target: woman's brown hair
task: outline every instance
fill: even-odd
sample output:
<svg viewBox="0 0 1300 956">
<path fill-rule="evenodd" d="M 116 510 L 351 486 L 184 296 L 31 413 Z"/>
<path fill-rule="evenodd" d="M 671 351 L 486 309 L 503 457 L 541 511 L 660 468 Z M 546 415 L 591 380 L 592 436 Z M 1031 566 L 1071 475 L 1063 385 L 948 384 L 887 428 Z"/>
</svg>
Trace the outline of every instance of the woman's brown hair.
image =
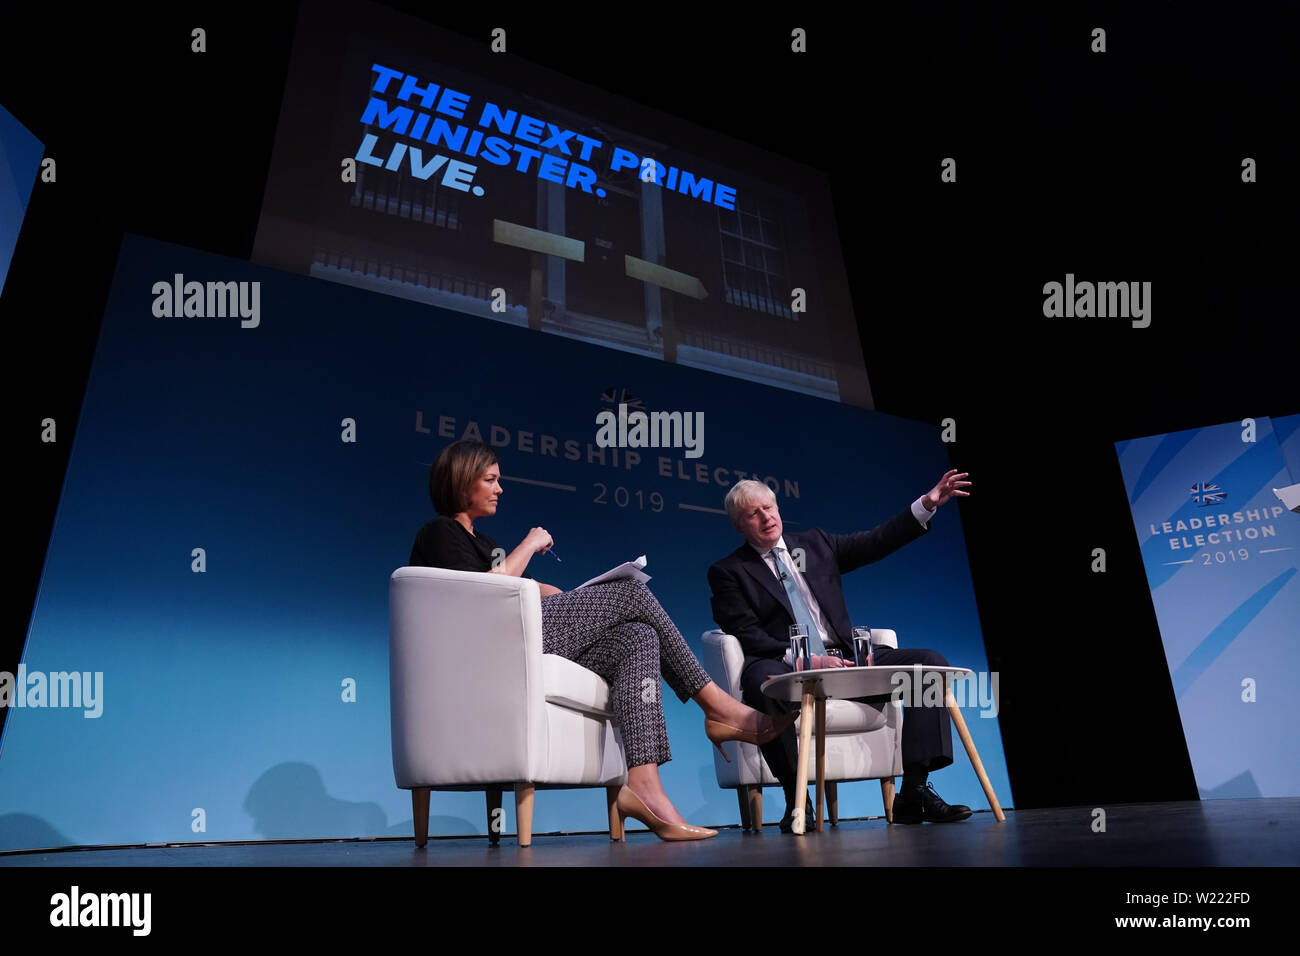
<svg viewBox="0 0 1300 956">
<path fill-rule="evenodd" d="M 439 453 L 431 468 L 429 476 L 429 492 L 434 508 L 440 515 L 451 516 L 466 510 L 469 505 L 469 493 L 472 486 L 489 467 L 499 463 L 497 452 L 487 444 L 474 439 L 462 439 L 447 446 Z"/>
</svg>

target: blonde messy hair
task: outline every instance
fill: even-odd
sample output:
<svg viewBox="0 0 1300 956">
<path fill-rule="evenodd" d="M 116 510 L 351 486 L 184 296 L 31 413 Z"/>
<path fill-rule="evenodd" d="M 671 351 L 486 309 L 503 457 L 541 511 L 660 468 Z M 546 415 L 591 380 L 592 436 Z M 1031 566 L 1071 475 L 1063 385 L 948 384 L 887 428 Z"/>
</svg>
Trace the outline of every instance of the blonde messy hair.
<svg viewBox="0 0 1300 956">
<path fill-rule="evenodd" d="M 775 494 L 770 487 L 759 481 L 751 479 L 741 479 L 728 492 L 725 499 L 725 507 L 730 520 L 736 530 L 741 530 L 740 518 L 745 508 L 759 497 L 769 500 L 775 501 Z"/>
</svg>

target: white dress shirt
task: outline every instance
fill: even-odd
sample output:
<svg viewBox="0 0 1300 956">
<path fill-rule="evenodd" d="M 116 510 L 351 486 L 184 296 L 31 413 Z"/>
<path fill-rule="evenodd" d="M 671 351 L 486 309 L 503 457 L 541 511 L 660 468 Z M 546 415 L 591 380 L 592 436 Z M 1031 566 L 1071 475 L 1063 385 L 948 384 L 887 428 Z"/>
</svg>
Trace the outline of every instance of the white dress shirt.
<svg viewBox="0 0 1300 956">
<path fill-rule="evenodd" d="M 779 582 L 780 577 L 774 550 L 783 549 L 782 557 L 789 568 L 798 590 L 810 610 L 824 646 L 828 648 L 838 646 L 838 642 L 832 638 L 827 626 L 827 622 L 802 572 L 797 566 L 782 536 L 771 549 L 763 550 L 754 548 Z M 926 509 L 922 503 L 922 496 L 912 503 L 911 510 L 914 516 L 923 527 L 927 526 L 934 513 Z M 788 666 L 792 664 L 791 652 L 787 649 L 783 659 Z"/>
</svg>

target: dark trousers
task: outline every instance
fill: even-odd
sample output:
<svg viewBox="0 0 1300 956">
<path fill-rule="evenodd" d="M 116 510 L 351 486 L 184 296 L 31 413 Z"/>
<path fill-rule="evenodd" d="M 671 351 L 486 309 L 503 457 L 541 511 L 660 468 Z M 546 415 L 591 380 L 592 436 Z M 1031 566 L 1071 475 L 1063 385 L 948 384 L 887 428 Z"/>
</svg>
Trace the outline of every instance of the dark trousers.
<svg viewBox="0 0 1300 956">
<path fill-rule="evenodd" d="M 905 707 L 902 740 L 902 759 L 905 772 L 932 771 L 952 764 L 951 720 L 945 706 Z M 780 659 L 753 661 L 741 674 L 742 700 L 755 709 L 774 716 L 797 708 L 799 703 L 777 700 L 762 693 L 761 686 L 770 676 L 789 672 L 793 669 Z M 769 767 L 783 787 L 788 807 L 793 807 L 797 769 L 798 739 L 794 728 L 760 749 Z M 882 666 L 921 664 L 947 667 L 948 662 L 941 653 L 931 650 L 873 646 L 873 664 Z M 863 702 L 878 703 L 889 698 L 863 698 Z"/>
</svg>

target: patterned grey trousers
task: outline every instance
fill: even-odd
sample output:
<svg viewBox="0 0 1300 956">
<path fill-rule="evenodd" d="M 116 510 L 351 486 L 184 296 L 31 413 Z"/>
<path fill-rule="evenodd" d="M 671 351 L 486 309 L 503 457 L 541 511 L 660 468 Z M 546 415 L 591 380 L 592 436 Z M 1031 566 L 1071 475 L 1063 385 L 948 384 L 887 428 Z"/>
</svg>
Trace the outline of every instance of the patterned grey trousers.
<svg viewBox="0 0 1300 956">
<path fill-rule="evenodd" d="M 624 579 L 541 598 L 543 652 L 560 655 L 597 673 L 610 685 L 612 707 L 622 735 L 627 765 L 661 764 L 671 759 L 663 711 L 659 679 L 661 675 L 683 703 L 711 681 L 663 608 L 645 585 Z"/>
</svg>

